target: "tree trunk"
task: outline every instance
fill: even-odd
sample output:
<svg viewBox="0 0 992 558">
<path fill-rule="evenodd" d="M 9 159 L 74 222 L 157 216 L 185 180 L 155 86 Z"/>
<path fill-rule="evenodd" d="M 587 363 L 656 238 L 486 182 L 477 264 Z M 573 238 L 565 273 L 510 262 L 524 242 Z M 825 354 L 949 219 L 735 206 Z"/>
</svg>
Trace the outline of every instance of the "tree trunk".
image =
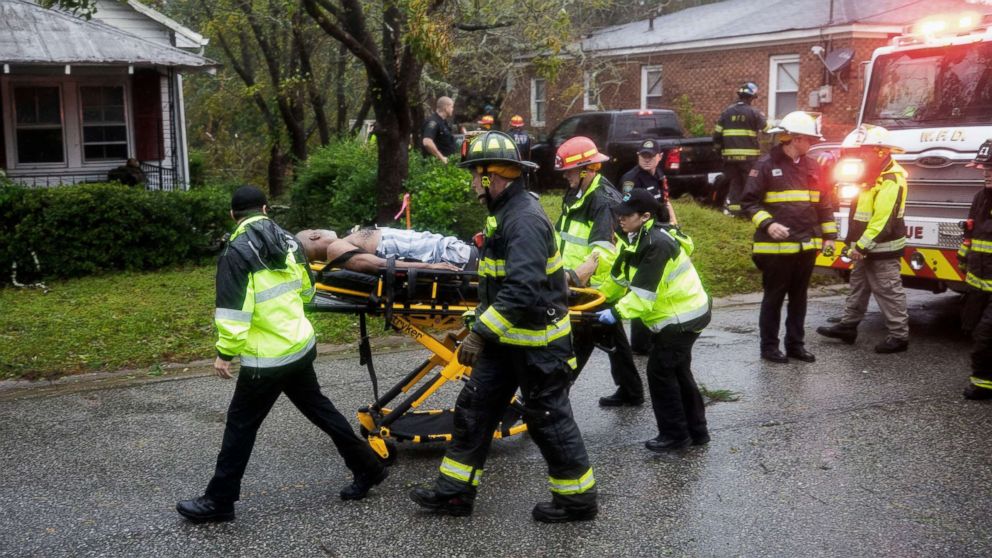
<svg viewBox="0 0 992 558">
<path fill-rule="evenodd" d="M 270 198 L 276 198 L 282 195 L 286 190 L 287 162 L 287 158 L 278 144 L 273 143 L 270 149 L 270 153 L 267 174 Z"/>
<path fill-rule="evenodd" d="M 345 76 L 347 69 L 347 57 L 348 53 L 347 48 L 343 43 L 339 43 L 336 71 L 337 80 L 335 85 L 336 103 L 336 132 L 338 136 L 342 136 L 346 133 L 347 127 L 347 102 L 345 90 Z M 362 114 L 367 113 L 368 109 L 367 106 Z M 364 118 L 364 116 L 359 116 L 359 118 Z"/>
<path fill-rule="evenodd" d="M 374 105 L 376 112 L 376 120 L 379 125 L 377 136 L 378 165 L 377 174 L 378 193 L 376 223 L 383 225 L 393 222 L 396 213 L 400 208 L 405 182 L 408 176 L 409 138 L 409 125 L 402 123 L 408 118 L 397 118 L 397 108 L 404 112 L 406 107 L 389 106 L 377 101 Z"/>
</svg>

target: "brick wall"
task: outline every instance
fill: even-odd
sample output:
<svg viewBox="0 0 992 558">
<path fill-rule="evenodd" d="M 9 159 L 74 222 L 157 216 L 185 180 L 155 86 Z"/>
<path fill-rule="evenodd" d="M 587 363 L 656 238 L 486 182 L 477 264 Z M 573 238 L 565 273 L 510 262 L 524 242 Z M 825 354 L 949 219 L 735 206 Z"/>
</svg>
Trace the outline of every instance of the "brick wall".
<svg viewBox="0 0 992 558">
<path fill-rule="evenodd" d="M 754 105 L 766 113 L 768 108 L 769 66 L 771 56 L 794 54 L 800 56 L 800 86 L 798 98 L 799 109 L 820 111 L 824 113 L 824 133 L 828 140 L 840 140 L 855 124 L 863 92 L 863 61 L 868 61 L 874 49 L 887 43 L 882 39 L 834 39 L 832 45 L 817 41 L 754 48 L 677 54 L 642 55 L 605 59 L 596 62 L 601 89 L 600 106 L 605 109 L 623 109 L 640 108 L 642 66 L 662 65 L 663 103 L 669 108 L 681 94 L 687 94 L 696 111 L 705 117 L 707 129 L 711 129 L 720 113 L 736 99 L 735 91 L 744 81 L 755 81 L 761 89 Z M 535 134 L 547 133 L 564 118 L 583 110 L 583 71 L 574 64 L 567 66 L 556 81 L 547 85 L 547 113 L 544 127 L 530 126 L 530 79 L 533 75 L 529 68 L 522 68 L 503 106 L 503 121 L 508 121 L 512 114 L 522 114 Z M 828 83 L 821 61 L 809 51 L 816 44 L 832 49 L 847 47 L 855 49 L 854 61 L 841 75 L 848 87 L 846 92 L 832 77 Z M 827 83 L 833 84 L 833 102 L 815 109 L 807 107 L 809 94 Z"/>
</svg>

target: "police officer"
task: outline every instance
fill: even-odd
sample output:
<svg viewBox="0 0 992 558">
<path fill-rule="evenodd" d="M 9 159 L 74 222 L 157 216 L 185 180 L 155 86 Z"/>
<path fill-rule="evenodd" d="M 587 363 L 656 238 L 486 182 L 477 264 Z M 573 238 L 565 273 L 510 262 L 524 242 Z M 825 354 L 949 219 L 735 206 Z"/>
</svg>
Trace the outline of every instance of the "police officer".
<svg viewBox="0 0 992 558">
<path fill-rule="evenodd" d="M 823 245 L 831 251 L 836 237 L 836 226 L 833 215 L 832 195 L 823 182 L 818 164 L 806 154 L 812 144 L 821 139 L 820 114 L 796 111 L 786 115 L 770 133 L 775 133 L 778 144 L 765 156 L 758 160 L 750 172 L 741 201 L 742 209 L 756 226 L 753 247 L 753 260 L 762 273 L 763 295 L 759 317 L 762 359 L 783 364 L 791 357 L 806 362 L 815 362 L 815 356 L 805 349 L 804 334 L 808 284 L 814 267 L 817 251 Z M 789 299 L 786 322 L 785 355 L 779 348 L 779 332 L 781 309 L 786 295 Z"/>
<path fill-rule="evenodd" d="M 887 129 L 877 126 L 863 124 L 847 136 L 841 146 L 842 165 L 855 165 L 861 169 L 861 177 L 848 177 L 858 183 L 867 186 L 851 204 L 846 241 L 848 256 L 854 263 L 849 282 L 851 291 L 847 299 L 844 315 L 840 322 L 832 326 L 821 326 L 816 330 L 819 334 L 853 344 L 857 336 L 857 327 L 866 312 L 870 296 L 873 295 L 886 321 L 888 335 L 883 342 L 875 346 L 876 353 L 892 353 L 904 351 L 908 348 L 909 326 L 906 297 L 900 274 L 900 260 L 906 244 L 904 216 L 907 190 L 906 171 L 891 157 L 891 153 L 902 153 L 902 149 L 889 144 Z"/>
<path fill-rule="evenodd" d="M 561 522 L 593 519 L 597 513 L 595 478 L 567 396 L 575 362 L 571 346 L 566 280 L 553 229 L 537 199 L 525 190 L 521 172 L 537 167 L 532 163 L 521 161 L 513 140 L 502 132 L 488 132 L 473 140 L 461 165 L 473 173 L 472 189 L 488 208 L 479 273 L 480 301 L 471 330 L 455 354 L 461 364 L 473 367 L 471 376 L 456 400 L 453 436 L 432 489 L 416 488 L 409 494 L 418 505 L 442 514 L 470 515 L 494 431 L 519 386 L 528 430 L 548 465 L 551 501 L 536 504 L 531 515 L 540 522 Z"/>
<path fill-rule="evenodd" d="M 625 194 L 636 188 L 646 189 L 661 205 L 664 213 L 654 216 L 657 223 L 664 224 L 677 225 L 677 219 L 669 198 L 669 192 L 666 178 L 660 164 L 662 156 L 661 145 L 655 140 L 650 139 L 643 141 L 638 151 L 638 165 L 631 169 L 621 177 L 621 191 Z"/>
<path fill-rule="evenodd" d="M 510 129 L 509 133 L 516 143 L 518 150 L 522 159 L 528 161 L 531 159 L 531 152 L 532 140 L 530 136 L 524 128 L 524 120 L 522 116 L 518 115 L 512 115 L 510 122 Z"/>
<path fill-rule="evenodd" d="M 964 328 L 972 331 L 974 345 L 971 354 L 971 368 L 970 383 L 963 393 L 965 398 L 973 400 L 992 399 L 992 303 L 992 249 L 992 138 L 981 144 L 974 160 L 966 166 L 982 169 L 984 177 L 984 188 L 976 194 L 971 205 L 963 242 L 958 254 L 958 262 L 971 289 L 967 294 L 962 320 Z"/>
<path fill-rule="evenodd" d="M 355 479 L 339 493 L 343 500 L 363 499 L 370 489 L 384 480 L 388 472 L 365 442 L 355 434 L 348 422 L 320 390 L 313 367 L 316 343 L 313 327 L 304 315 L 303 303 L 313 297 L 314 289 L 306 259 L 293 237 L 266 216 L 268 209 L 265 195 L 255 187 L 244 186 L 233 192 L 230 215 L 239 222 L 218 260 L 215 323 L 219 333 L 214 369 L 221 378 L 232 378 L 232 360 L 240 355 L 241 368 L 228 412 L 224 436 L 214 475 L 202 497 L 178 502 L 176 511 L 193 522 L 226 521 L 235 519 L 234 502 L 239 499 L 241 481 L 255 442 L 256 433 L 277 399 L 283 393 L 313 423 L 329 435 Z"/>
<path fill-rule="evenodd" d="M 713 140 L 724 161 L 724 180 L 716 200 L 720 205 L 727 204 L 727 210 L 734 214 L 741 212 L 740 198 L 750 170 L 760 154 L 758 133 L 766 128 L 766 116 L 751 105 L 758 92 L 758 85 L 753 82 L 746 82 L 737 91 L 738 101 L 726 109 L 719 118 L 713 134 Z"/>
<path fill-rule="evenodd" d="M 614 242 L 615 220 L 609 195 L 618 196 L 616 190 L 598 171 L 609 157 L 601 153 L 591 138 L 576 136 L 565 141 L 556 152 L 555 170 L 563 173 L 569 188 L 563 197 L 562 212 L 555 226 L 566 272 L 575 286 L 586 286 L 587 281 L 592 288 L 599 288 L 608 277 L 616 256 Z M 614 349 L 609 355 L 613 379 L 618 388 L 613 394 L 600 398 L 599 403 L 603 407 L 638 406 L 644 402 L 643 384 L 638 373 L 623 325 L 614 323 L 609 334 L 609 343 Z M 596 343 L 589 327 L 575 332 L 575 350 L 580 372 L 588 360 Z M 590 269 L 591 277 L 585 273 L 576 273 L 591 256 L 596 265 Z"/>
<path fill-rule="evenodd" d="M 425 157 L 434 157 L 443 163 L 447 164 L 448 158 L 456 152 L 457 148 L 454 136 L 448 122 L 454 113 L 454 102 L 450 97 L 442 96 L 437 99 L 435 112 L 425 121 L 422 133 L 422 150 Z"/>
<path fill-rule="evenodd" d="M 692 241 L 677 229 L 662 227 L 654 217 L 664 210 L 654 197 L 644 189 L 636 189 L 624 195 L 624 201 L 617 209 L 620 225 L 625 235 L 621 236 L 620 253 L 612 269 L 610 278 L 601 289 L 610 301 L 616 301 L 614 307 L 599 312 L 599 321 L 606 324 L 617 324 L 620 318 L 640 318 L 653 334 L 652 347 L 647 369 L 648 383 L 659 435 L 644 444 L 650 451 L 665 452 L 681 449 L 691 444 L 701 445 L 709 442 L 703 401 L 691 371 L 691 352 L 694 343 L 711 319 L 711 302 L 689 257 L 692 250 Z"/>
</svg>

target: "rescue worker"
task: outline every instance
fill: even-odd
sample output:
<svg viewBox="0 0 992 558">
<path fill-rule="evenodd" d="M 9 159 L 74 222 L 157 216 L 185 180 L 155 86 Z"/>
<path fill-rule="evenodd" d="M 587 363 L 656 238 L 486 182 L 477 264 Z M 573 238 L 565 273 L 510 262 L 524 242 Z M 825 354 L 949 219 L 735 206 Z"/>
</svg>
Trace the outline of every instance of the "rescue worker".
<svg viewBox="0 0 992 558">
<path fill-rule="evenodd" d="M 713 134 L 713 142 L 722 155 L 724 164 L 723 171 L 725 178 L 715 200 L 722 208 L 726 203 L 726 210 L 735 215 L 741 212 L 740 200 L 749 172 L 761 153 L 757 135 L 767 127 L 766 116 L 751 104 L 758 92 L 758 84 L 748 81 L 737 90 L 738 101 L 726 109 L 719 118 Z"/>
<path fill-rule="evenodd" d="M 854 262 L 849 281 L 850 289 L 842 319 L 832 326 L 821 326 L 816 330 L 819 334 L 851 344 L 856 340 L 858 325 L 865 316 L 870 296 L 874 297 L 885 319 L 888 332 L 886 339 L 874 347 L 875 352 L 884 354 L 905 351 L 908 347 L 909 324 L 906 297 L 900 274 L 900 260 L 906 245 L 904 216 L 907 190 L 906 172 L 890 155 L 904 150 L 889 144 L 887 129 L 877 126 L 863 124 L 847 136 L 841 146 L 841 169 L 851 164 L 860 167 L 861 176 L 858 183 L 865 187 L 851 204 L 846 240 L 847 256 Z"/>
<path fill-rule="evenodd" d="M 668 184 L 660 164 L 662 156 L 662 150 L 660 144 L 655 140 L 650 139 L 643 141 L 638 151 L 638 165 L 631 169 L 621 177 L 621 191 L 624 195 L 636 188 L 646 189 L 660 203 L 667 214 L 660 214 L 655 216 L 656 222 L 663 224 L 677 225 L 677 219 L 669 198 Z"/>
<path fill-rule="evenodd" d="M 962 321 L 964 329 L 971 330 L 974 344 L 971 354 L 971 368 L 970 383 L 963 393 L 965 398 L 973 400 L 992 399 L 992 303 L 992 249 L 992 138 L 981 144 L 974 160 L 966 166 L 983 170 L 984 188 L 976 194 L 972 202 L 962 244 L 958 253 L 958 262 L 971 290 L 967 293 Z"/>
<path fill-rule="evenodd" d="M 575 270 L 592 256 L 597 262 L 595 269 L 588 281 L 590 287 L 599 288 L 609 276 L 616 254 L 614 239 L 616 219 L 612 210 L 611 196 L 619 198 L 615 189 L 599 172 L 602 163 L 609 160 L 608 156 L 601 153 L 591 138 L 576 136 L 565 141 L 557 150 L 555 158 L 555 170 L 562 173 L 569 187 L 563 198 L 561 214 L 555 227 L 563 263 L 571 284 L 581 287 L 586 286 L 586 278 L 577 276 Z M 641 406 L 644 401 L 644 390 L 623 325 L 619 323 L 613 325 L 607 342 L 616 350 L 609 353 L 611 375 L 618 388 L 614 393 L 599 399 L 600 407 Z M 579 372 L 584 368 L 596 344 L 590 327 L 575 332 L 575 349 Z"/>
<path fill-rule="evenodd" d="M 495 121 L 493 116 L 487 114 L 481 117 L 477 123 L 482 131 L 489 131 L 493 130 L 494 123 Z"/>
<path fill-rule="evenodd" d="M 488 132 L 474 139 L 460 166 L 471 169 L 473 191 L 488 210 L 479 273 L 480 300 L 470 332 L 456 351 L 458 362 L 474 369 L 455 402 L 454 432 L 433 488 L 416 488 L 409 494 L 417 504 L 434 512 L 458 516 L 470 515 L 494 432 L 518 386 L 523 400 L 525 424 L 548 465 L 551 501 L 537 504 L 531 514 L 539 522 L 561 522 L 593 519 L 597 513 L 596 481 L 567 396 L 575 363 L 571 345 L 566 280 L 552 225 L 535 197 L 525 190 L 522 172 L 537 166 L 521 160 L 512 138 L 502 132 Z"/>
<path fill-rule="evenodd" d="M 775 134 L 777 143 L 768 154 L 759 159 L 749 173 L 744 193 L 741 199 L 742 211 L 751 218 L 756 227 L 753 246 L 753 260 L 762 274 L 763 295 L 759 320 L 761 358 L 772 362 L 785 363 L 791 358 L 812 363 L 816 357 L 804 347 L 804 326 L 807 304 L 807 292 L 817 253 L 821 246 L 832 251 L 836 232 L 831 193 L 824 183 L 818 163 L 806 154 L 812 144 L 821 139 L 820 114 L 796 111 L 788 114 L 769 132 Z M 787 295 L 789 300 L 786 319 L 785 354 L 779 348 L 779 330 L 782 305 Z"/>
<path fill-rule="evenodd" d="M 348 422 L 321 391 L 313 367 L 316 351 L 316 340 L 313 327 L 304 314 L 303 302 L 311 300 L 315 292 L 307 261 L 293 236 L 267 218 L 268 206 L 264 194 L 255 187 L 243 186 L 232 193 L 231 214 L 238 224 L 218 259 L 215 323 L 219 333 L 214 371 L 222 378 L 232 379 L 232 360 L 239 355 L 241 368 L 228 411 L 224 435 L 214 474 L 203 496 L 178 502 L 177 511 L 192 522 L 229 521 L 235 519 L 234 504 L 239 498 L 242 478 L 249 460 L 258 429 L 282 393 L 314 424 L 329 435 L 354 477 L 353 482 L 340 491 L 343 500 L 363 499 L 370 489 L 384 480 L 389 473 L 364 440 L 357 436 Z"/>
<path fill-rule="evenodd" d="M 618 207 L 619 221 L 624 235 L 618 235 L 620 251 L 609 278 L 602 290 L 615 305 L 598 313 L 599 322 L 616 325 L 620 319 L 640 318 L 653 334 L 652 347 L 647 370 L 648 384 L 659 433 L 657 437 L 645 442 L 647 449 L 656 452 L 666 452 L 709 443 L 703 400 L 691 372 L 691 351 L 703 328 L 709 324 L 711 317 L 711 302 L 689 257 L 693 249 L 692 241 L 678 230 L 664 227 L 654 218 L 664 210 L 654 197 L 644 189 L 636 189 L 624 195 L 624 202 Z"/>
<path fill-rule="evenodd" d="M 530 136 L 524 128 L 524 120 L 522 116 L 518 115 L 513 115 L 510 121 L 510 129 L 509 133 L 514 140 L 516 144 L 522 160 L 529 161 L 531 158 L 531 152 L 532 140 Z"/>
<path fill-rule="evenodd" d="M 454 114 L 454 102 L 450 97 L 442 96 L 437 99 L 435 112 L 430 115 L 425 122 L 422 132 L 422 152 L 425 157 L 433 157 L 445 164 L 448 162 L 448 158 L 458 150 L 454 135 L 448 121 Z"/>
</svg>

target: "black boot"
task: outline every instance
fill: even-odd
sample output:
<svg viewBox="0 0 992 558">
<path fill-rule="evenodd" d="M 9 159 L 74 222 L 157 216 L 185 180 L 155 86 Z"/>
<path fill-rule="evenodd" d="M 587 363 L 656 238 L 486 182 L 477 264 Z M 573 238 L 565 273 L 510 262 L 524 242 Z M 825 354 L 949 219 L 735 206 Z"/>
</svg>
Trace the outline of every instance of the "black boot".
<svg viewBox="0 0 992 558">
<path fill-rule="evenodd" d="M 356 475 L 352 483 L 344 487 L 340 492 L 340 498 L 343 500 L 359 500 L 366 497 L 371 488 L 383 482 L 388 476 L 389 472 L 387 468 L 383 467 L 381 471 L 370 476 L 362 475 Z"/>
<path fill-rule="evenodd" d="M 969 385 L 964 391 L 963 395 L 966 399 L 973 400 L 985 400 L 992 399 L 992 389 L 983 388 L 973 385 Z"/>
<path fill-rule="evenodd" d="M 776 348 L 777 349 L 765 350 L 761 352 L 761 358 L 764 360 L 776 363 L 788 363 L 788 358 L 786 355 Z"/>
<path fill-rule="evenodd" d="M 693 439 L 687 436 L 681 439 L 668 437 L 663 435 L 658 436 L 645 442 L 645 447 L 649 450 L 658 453 L 665 453 L 684 449 L 693 443 Z M 708 435 L 707 440 L 708 443 Z"/>
<path fill-rule="evenodd" d="M 787 357 L 792 359 L 796 359 L 804 362 L 811 363 L 816 361 L 815 356 L 810 352 L 804 348 L 796 348 L 792 349 L 788 349 L 786 353 Z"/>
<path fill-rule="evenodd" d="M 905 352 L 908 348 L 908 341 L 904 339 L 886 338 L 883 342 L 876 345 L 874 349 L 876 353 L 885 354 L 889 354 L 899 352 Z"/>
<path fill-rule="evenodd" d="M 622 394 L 618 389 L 615 393 L 608 396 L 602 397 L 599 400 L 599 405 L 602 407 L 638 406 L 642 405 L 645 401 L 643 396 L 631 398 Z"/>
<path fill-rule="evenodd" d="M 532 516 L 534 520 L 544 523 L 557 523 L 577 521 L 586 521 L 594 519 L 598 512 L 598 507 L 595 503 L 590 506 L 579 508 L 568 508 L 560 507 L 553 502 L 540 502 L 532 509 Z"/>
<path fill-rule="evenodd" d="M 831 326 L 821 326 L 816 329 L 817 333 L 826 337 L 838 339 L 848 344 L 852 344 L 856 341 L 857 335 L 857 330 L 856 326 L 843 325 L 839 323 Z"/>
<path fill-rule="evenodd" d="M 440 514 L 445 514 L 453 516 L 468 516 L 472 514 L 473 501 L 469 498 L 462 495 L 447 496 L 438 494 L 437 492 L 431 489 L 421 488 L 415 488 L 409 493 L 412 500 L 424 508 Z"/>
<path fill-rule="evenodd" d="M 207 496 L 201 496 L 196 498 L 188 500 L 184 500 L 177 503 L 176 508 L 178 513 L 193 523 L 216 522 L 222 522 L 234 520 L 235 516 L 233 503 L 229 502 L 218 502 Z"/>
</svg>

